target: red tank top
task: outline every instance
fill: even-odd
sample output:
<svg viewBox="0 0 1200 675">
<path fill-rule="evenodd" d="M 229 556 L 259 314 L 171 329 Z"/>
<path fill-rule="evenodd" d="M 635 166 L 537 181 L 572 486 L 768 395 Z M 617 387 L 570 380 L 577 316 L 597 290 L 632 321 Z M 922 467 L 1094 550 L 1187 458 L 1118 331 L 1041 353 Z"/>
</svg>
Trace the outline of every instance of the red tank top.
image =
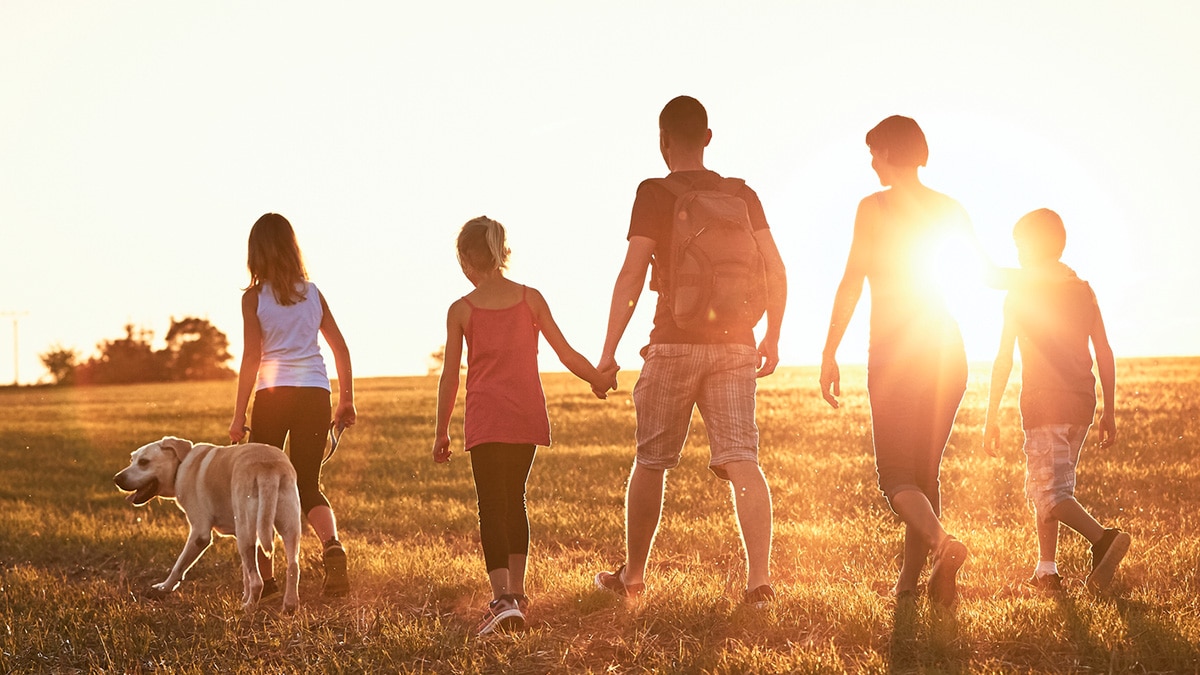
<svg viewBox="0 0 1200 675">
<path fill-rule="evenodd" d="M 507 308 L 489 309 L 477 307 L 464 298 L 472 310 L 464 332 L 467 349 L 466 406 L 464 418 L 465 447 L 469 450 L 482 443 L 497 443 L 550 445 L 550 432 L 545 400 L 539 376 L 537 352 L 540 332 L 525 297 L 526 287 L 520 302 Z"/>
</svg>

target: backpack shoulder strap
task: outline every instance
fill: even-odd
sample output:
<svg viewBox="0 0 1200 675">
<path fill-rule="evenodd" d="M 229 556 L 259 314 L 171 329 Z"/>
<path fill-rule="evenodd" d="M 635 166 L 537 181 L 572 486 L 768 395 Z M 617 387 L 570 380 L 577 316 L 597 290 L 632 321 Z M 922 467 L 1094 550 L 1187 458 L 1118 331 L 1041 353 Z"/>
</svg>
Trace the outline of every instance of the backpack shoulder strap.
<svg viewBox="0 0 1200 675">
<path fill-rule="evenodd" d="M 694 186 L 683 178 L 668 176 L 664 178 L 650 179 L 672 193 L 677 199 L 687 193 L 695 190 Z M 726 177 L 721 179 L 713 190 L 736 197 L 745 185 L 745 179 Z"/>
<path fill-rule="evenodd" d="M 662 178 L 651 179 L 654 183 L 659 185 L 667 190 L 677 199 L 687 193 L 692 191 L 692 187 L 689 182 L 681 178 L 673 178 L 670 176 Z"/>
<path fill-rule="evenodd" d="M 741 190 L 745 185 L 745 180 L 738 178 L 722 178 L 717 190 L 728 195 L 736 197 Z"/>
</svg>

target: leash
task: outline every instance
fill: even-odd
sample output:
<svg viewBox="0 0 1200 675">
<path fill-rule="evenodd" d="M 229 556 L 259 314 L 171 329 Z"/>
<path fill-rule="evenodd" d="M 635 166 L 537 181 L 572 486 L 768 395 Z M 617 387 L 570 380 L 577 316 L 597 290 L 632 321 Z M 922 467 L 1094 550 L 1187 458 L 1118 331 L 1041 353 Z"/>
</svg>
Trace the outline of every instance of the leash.
<svg viewBox="0 0 1200 675">
<path fill-rule="evenodd" d="M 324 452 L 321 464 L 323 466 L 333 457 L 340 443 L 341 438 L 348 427 L 338 427 L 335 421 L 331 421 L 328 432 L 328 439 L 327 448 Z M 247 442 L 250 437 L 251 427 L 247 426 L 243 426 L 244 434 L 239 444 Z"/>
<path fill-rule="evenodd" d="M 323 466 L 332 458 L 340 443 L 340 440 L 348 427 L 338 427 L 335 421 L 331 421 L 328 433 L 328 440 L 329 438 L 328 448 L 323 457 L 321 464 Z"/>
</svg>

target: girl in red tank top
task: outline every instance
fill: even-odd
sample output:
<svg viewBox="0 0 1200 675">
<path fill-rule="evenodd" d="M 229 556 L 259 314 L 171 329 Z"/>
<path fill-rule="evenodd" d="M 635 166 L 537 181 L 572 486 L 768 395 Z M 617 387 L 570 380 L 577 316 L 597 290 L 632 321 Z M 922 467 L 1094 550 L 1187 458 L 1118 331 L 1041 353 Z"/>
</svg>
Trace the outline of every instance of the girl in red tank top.
<svg viewBox="0 0 1200 675">
<path fill-rule="evenodd" d="M 439 387 L 436 437 L 432 455 L 436 463 L 448 462 L 451 456 L 449 426 L 458 391 L 463 344 L 467 345 L 466 409 L 464 419 L 464 448 L 469 452 L 477 495 L 482 547 L 493 596 L 477 629 L 480 636 L 501 629 L 523 628 L 527 606 L 524 585 L 530 531 L 525 507 L 525 487 L 537 446 L 550 445 L 549 421 L 538 371 L 537 351 L 539 334 L 544 336 L 566 368 L 589 383 L 602 399 L 612 382 L 567 343 L 552 317 L 546 301 L 537 290 L 513 282 L 504 276 L 508 253 L 503 225 L 483 216 L 465 223 L 456 242 L 461 268 L 475 290 L 451 304 L 447 318 L 447 338 Z"/>
</svg>

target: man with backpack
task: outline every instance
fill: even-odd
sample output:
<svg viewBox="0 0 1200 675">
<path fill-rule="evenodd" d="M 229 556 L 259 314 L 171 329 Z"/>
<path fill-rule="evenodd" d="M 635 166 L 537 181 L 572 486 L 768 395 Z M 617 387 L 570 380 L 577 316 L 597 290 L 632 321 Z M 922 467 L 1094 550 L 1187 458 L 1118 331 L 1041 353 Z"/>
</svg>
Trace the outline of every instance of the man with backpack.
<svg viewBox="0 0 1200 675">
<path fill-rule="evenodd" d="M 693 410 L 698 407 L 707 429 L 711 453 L 710 470 L 730 484 L 747 560 L 746 603 L 761 606 L 774 598 L 769 571 L 772 525 L 770 490 L 758 463 L 758 432 L 755 422 L 756 378 L 771 374 L 778 364 L 778 343 L 786 299 L 786 272 L 756 193 L 740 180 L 724 178 L 704 167 L 704 151 L 712 137 L 704 107 L 695 98 L 680 96 L 667 103 L 659 116 L 660 150 L 670 172 L 668 178 L 644 180 L 638 188 L 631 216 L 626 257 L 615 284 L 599 371 L 616 375 L 615 352 L 644 288 L 647 270 L 652 268 L 651 288 L 659 293 L 649 343 L 641 352 L 645 361 L 633 393 L 637 419 L 637 452 L 626 493 L 626 562 L 613 572 L 603 571 L 596 575 L 596 585 L 629 599 L 642 594 L 647 562 L 660 519 L 666 471 L 678 465 Z M 766 310 L 766 333 L 756 349 L 753 329 Z"/>
</svg>

